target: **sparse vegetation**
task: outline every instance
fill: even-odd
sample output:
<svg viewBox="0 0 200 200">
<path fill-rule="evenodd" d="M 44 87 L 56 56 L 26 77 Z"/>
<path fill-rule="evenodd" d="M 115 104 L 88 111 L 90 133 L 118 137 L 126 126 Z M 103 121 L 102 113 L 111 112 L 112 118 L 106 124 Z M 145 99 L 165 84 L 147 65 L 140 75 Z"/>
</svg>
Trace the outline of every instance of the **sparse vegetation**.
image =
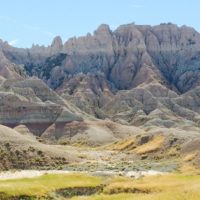
<svg viewBox="0 0 200 200">
<path fill-rule="evenodd" d="M 108 149 L 121 151 L 126 150 L 130 150 L 135 148 L 136 147 L 135 144 L 135 138 L 130 138 L 116 142 L 108 147 Z"/>
<path fill-rule="evenodd" d="M 197 155 L 197 152 L 193 152 L 184 156 L 183 161 L 184 161 L 188 162 L 193 160 Z"/>
<path fill-rule="evenodd" d="M 154 138 L 150 141 L 142 145 L 137 147 L 135 150 L 136 153 L 139 154 L 143 154 L 150 153 L 160 150 L 163 146 L 164 140 L 165 140 L 164 136 L 160 135 L 156 135 L 158 136 L 154 136 Z"/>
<path fill-rule="evenodd" d="M 4 170 L 11 169 L 24 169 L 31 168 L 44 169 L 50 167 L 55 168 L 55 166 L 60 166 L 65 165 L 69 162 L 63 157 L 51 157 L 45 154 L 45 152 L 38 150 L 31 146 L 25 149 L 17 149 L 14 144 L 5 143 L 7 144 L 1 146 L 0 149 L 0 158 L 3 162 L 0 162 L 0 169 Z"/>
</svg>

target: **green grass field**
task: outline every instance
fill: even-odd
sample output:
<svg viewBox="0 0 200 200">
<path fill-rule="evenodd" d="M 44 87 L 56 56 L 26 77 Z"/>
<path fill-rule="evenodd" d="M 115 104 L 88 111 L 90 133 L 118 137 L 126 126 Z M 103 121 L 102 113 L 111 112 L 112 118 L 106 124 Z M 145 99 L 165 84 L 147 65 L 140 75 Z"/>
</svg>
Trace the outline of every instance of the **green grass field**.
<svg viewBox="0 0 200 200">
<path fill-rule="evenodd" d="M 183 174 L 173 173 L 175 174 L 170 174 L 155 176 L 144 177 L 140 179 L 136 180 L 131 178 L 121 177 L 106 177 L 108 178 L 95 177 L 83 174 L 45 175 L 39 177 L 22 179 L 0 181 L 0 194 L 2 194 L 1 200 L 6 196 L 8 200 L 10 197 L 16 197 L 25 196 L 34 199 L 40 197 L 45 200 L 50 194 L 55 193 L 56 199 L 65 199 L 67 198 L 71 200 L 153 200 L 200 200 L 200 175 L 196 174 Z M 103 189 L 96 192 L 98 193 L 87 196 L 77 196 L 82 189 L 83 193 L 89 190 L 102 186 L 103 184 Z M 71 192 L 74 195 L 68 196 L 69 193 L 63 193 L 56 196 L 56 192 L 61 189 L 69 189 L 72 191 L 79 188 L 79 192 Z"/>
<path fill-rule="evenodd" d="M 97 177 L 88 176 L 83 174 L 59 174 L 51 175 L 53 174 L 49 175 L 44 175 L 39 177 L 33 178 L 18 179 L 12 180 L 4 180 L 0 181 L 0 193 L 4 193 L 8 196 L 42 196 L 60 189 L 85 187 L 83 188 L 90 187 L 95 187 L 101 184 L 102 180 L 101 178 Z"/>
</svg>

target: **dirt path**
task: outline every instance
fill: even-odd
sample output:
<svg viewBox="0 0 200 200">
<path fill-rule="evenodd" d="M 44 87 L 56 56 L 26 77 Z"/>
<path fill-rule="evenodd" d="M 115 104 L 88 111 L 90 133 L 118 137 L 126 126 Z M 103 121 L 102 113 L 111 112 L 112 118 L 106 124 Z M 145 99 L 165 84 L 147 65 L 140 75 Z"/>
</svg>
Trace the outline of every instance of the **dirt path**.
<svg viewBox="0 0 200 200">
<path fill-rule="evenodd" d="M 0 172 L 0 180 L 18 179 L 23 178 L 31 178 L 41 176 L 47 174 L 60 174 L 79 173 L 89 173 L 90 175 L 101 176 L 105 175 L 109 176 L 113 176 L 118 175 L 136 178 L 139 178 L 143 176 L 149 176 L 160 175 L 164 173 L 162 172 L 152 170 L 146 171 L 133 171 L 125 172 L 103 171 L 89 172 L 85 171 L 79 172 L 70 171 L 60 170 L 22 170 L 20 171 L 10 171 Z"/>
<path fill-rule="evenodd" d="M 0 172 L 0 180 L 16 179 L 23 178 L 31 178 L 41 176 L 45 174 L 64 174 L 71 173 L 70 171 L 54 170 L 22 170 L 20 171 L 6 171 Z"/>
</svg>

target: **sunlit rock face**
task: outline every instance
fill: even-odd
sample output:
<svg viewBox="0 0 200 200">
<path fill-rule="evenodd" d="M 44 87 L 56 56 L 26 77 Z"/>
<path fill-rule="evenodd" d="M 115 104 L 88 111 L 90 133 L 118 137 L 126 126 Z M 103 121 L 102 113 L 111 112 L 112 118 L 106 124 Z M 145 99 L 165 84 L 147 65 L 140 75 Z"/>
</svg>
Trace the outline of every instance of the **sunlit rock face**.
<svg viewBox="0 0 200 200">
<path fill-rule="evenodd" d="M 0 95 L 1 111 L 1 123 L 12 125 L 26 124 L 38 135 L 45 131 L 49 127 L 55 127 L 55 123 L 62 123 L 65 128 L 68 121 L 82 120 L 86 116 L 101 119 L 108 118 L 119 123 L 147 127 L 153 126 L 174 127 L 198 127 L 200 116 L 200 34 L 192 28 L 184 26 L 180 27 L 169 23 L 156 26 L 141 26 L 133 24 L 123 25 L 112 31 L 108 25 L 103 24 L 92 34 L 77 38 L 72 38 L 63 43 L 59 36 L 54 39 L 51 45 L 47 47 L 35 45 L 28 49 L 20 49 L 9 46 L 6 42 L 0 42 L 0 75 L 1 91 Z M 39 130 L 33 129 L 40 126 Z"/>
</svg>

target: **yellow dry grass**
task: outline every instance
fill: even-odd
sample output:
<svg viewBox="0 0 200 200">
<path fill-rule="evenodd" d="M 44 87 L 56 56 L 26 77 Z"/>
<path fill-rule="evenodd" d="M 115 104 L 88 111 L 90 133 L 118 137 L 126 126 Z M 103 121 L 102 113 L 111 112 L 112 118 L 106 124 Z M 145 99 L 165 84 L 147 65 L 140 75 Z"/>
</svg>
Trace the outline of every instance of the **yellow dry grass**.
<svg viewBox="0 0 200 200">
<path fill-rule="evenodd" d="M 76 200 L 132 200 L 200 200 L 200 176 L 196 174 L 187 175 L 183 174 L 167 174 L 165 175 L 153 176 L 145 177 L 139 180 L 135 180 L 128 178 L 124 178 L 122 177 L 113 179 L 104 189 L 104 194 L 96 195 L 89 197 L 75 197 L 71 199 Z"/>
<path fill-rule="evenodd" d="M 183 191 L 183 193 L 176 192 L 172 194 L 167 192 L 165 193 L 146 194 L 128 194 L 124 193 L 111 195 L 106 195 L 102 194 L 88 197 L 75 197 L 70 200 L 199 200 L 199 198 L 200 192 L 196 191 L 198 192 L 190 193 L 186 193 L 186 195 Z"/>
<path fill-rule="evenodd" d="M 168 150 L 166 155 L 171 156 L 179 156 L 180 154 L 180 153 L 177 149 L 176 147 L 173 147 Z"/>
<path fill-rule="evenodd" d="M 158 136 L 154 136 L 152 140 L 142 145 L 137 147 L 135 150 L 136 153 L 139 154 L 144 154 L 154 152 L 159 150 L 163 147 L 164 141 L 165 140 L 164 136 L 160 135 L 156 135 Z"/>
<path fill-rule="evenodd" d="M 135 139 L 133 138 L 127 138 L 129 139 L 122 140 L 110 145 L 109 148 L 111 150 L 123 151 L 124 150 L 130 150 L 135 148 Z"/>
<path fill-rule="evenodd" d="M 193 160 L 193 158 L 194 160 L 197 155 L 197 152 L 193 152 L 191 153 L 190 153 L 186 155 L 183 157 L 183 161 L 188 162 Z"/>
<path fill-rule="evenodd" d="M 179 170 L 183 173 L 186 174 L 193 174 L 195 172 L 199 172 L 199 170 L 191 163 L 187 163 L 183 162 L 181 165 Z"/>
<path fill-rule="evenodd" d="M 31 178 L 18 179 L 8 180 L 0 180 L 0 194 L 3 193 L 9 196 L 13 196 L 26 195 L 31 197 L 34 196 L 39 196 L 44 195 L 50 192 L 52 192 L 58 189 L 66 188 L 81 187 L 95 187 L 101 184 L 102 179 L 98 177 L 95 177 L 84 174 L 50 174 L 48 175 L 44 175 L 39 177 Z"/>
<path fill-rule="evenodd" d="M 127 181 L 127 180 L 116 181 L 112 183 L 108 186 L 108 190 L 113 187 L 120 186 L 120 185 L 126 188 L 134 188 L 138 189 L 138 191 L 149 193 L 156 192 L 174 192 L 179 190 L 183 192 L 184 191 L 192 191 L 197 188 L 200 187 L 200 176 L 196 175 L 192 175 L 174 174 L 165 174 L 167 175 L 150 176 L 137 180 L 131 180 Z"/>
<path fill-rule="evenodd" d="M 189 153 L 183 156 L 181 162 L 180 169 L 179 169 L 182 173 L 187 174 L 193 174 L 195 171 L 195 173 L 199 173 L 199 169 L 196 165 L 195 166 L 193 162 L 198 155 L 198 152 L 193 152 Z"/>
<path fill-rule="evenodd" d="M 94 187 L 98 186 L 103 183 L 105 184 L 104 191 L 100 194 L 84 197 L 74 197 L 70 200 L 135 200 L 192 200 L 200 200 L 200 175 L 197 173 L 186 174 L 176 173 L 172 174 L 167 174 L 155 176 L 149 176 L 141 178 L 136 180 L 131 178 L 123 177 L 108 178 L 104 177 L 104 179 L 81 174 L 55 175 L 47 175 L 35 178 L 14 180 L 0 181 L 0 192 L 4 193 L 9 196 L 26 195 L 30 196 L 31 199 L 34 196 L 40 196 L 49 193 L 53 192 L 58 189 L 64 188 L 83 187 Z"/>
</svg>

